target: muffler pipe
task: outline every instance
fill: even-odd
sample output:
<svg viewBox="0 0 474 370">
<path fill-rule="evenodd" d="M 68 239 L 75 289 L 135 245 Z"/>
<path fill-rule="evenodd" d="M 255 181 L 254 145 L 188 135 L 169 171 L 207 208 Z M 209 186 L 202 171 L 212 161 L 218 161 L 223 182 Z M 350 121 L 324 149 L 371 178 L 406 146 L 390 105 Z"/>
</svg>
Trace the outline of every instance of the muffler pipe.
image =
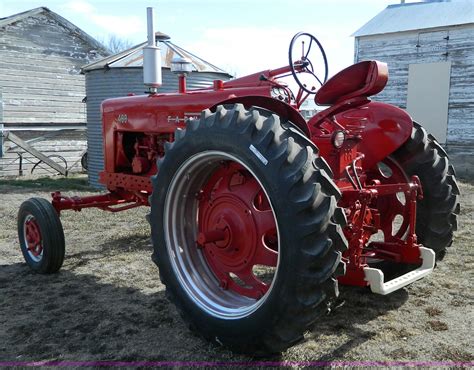
<svg viewBox="0 0 474 370">
<path fill-rule="evenodd" d="M 154 9 L 151 7 L 147 7 L 147 22 L 148 44 L 143 50 L 143 72 L 144 84 L 150 93 L 156 93 L 158 88 L 162 85 L 161 55 L 161 51 L 155 40 L 154 17 Z"/>
</svg>

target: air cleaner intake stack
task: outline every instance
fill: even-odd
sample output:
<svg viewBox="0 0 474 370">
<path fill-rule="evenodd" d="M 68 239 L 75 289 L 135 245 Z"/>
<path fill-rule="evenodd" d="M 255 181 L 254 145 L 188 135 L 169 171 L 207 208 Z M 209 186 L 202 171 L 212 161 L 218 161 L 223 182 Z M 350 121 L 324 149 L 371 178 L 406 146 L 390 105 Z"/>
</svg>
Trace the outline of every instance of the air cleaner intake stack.
<svg viewBox="0 0 474 370">
<path fill-rule="evenodd" d="M 161 53 L 160 48 L 156 45 L 154 25 L 154 9 L 151 7 L 147 7 L 147 20 L 148 42 L 147 46 L 143 50 L 143 71 L 144 83 L 150 93 L 156 93 L 158 88 L 162 85 L 161 64 Z"/>
</svg>

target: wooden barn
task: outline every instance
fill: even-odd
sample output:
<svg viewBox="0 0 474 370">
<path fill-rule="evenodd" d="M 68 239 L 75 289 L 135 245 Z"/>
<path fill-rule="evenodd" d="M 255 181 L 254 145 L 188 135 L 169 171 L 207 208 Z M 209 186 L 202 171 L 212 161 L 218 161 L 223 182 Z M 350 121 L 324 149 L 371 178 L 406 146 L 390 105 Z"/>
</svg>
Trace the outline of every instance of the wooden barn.
<svg viewBox="0 0 474 370">
<path fill-rule="evenodd" d="M 109 54 L 103 46 L 83 31 L 59 15 L 44 7 L 40 7 L 32 10 L 0 19 L 0 130 L 2 134 L 0 141 L 0 176 L 24 174 L 30 173 L 33 166 L 43 159 L 45 161 L 35 168 L 35 173 L 48 172 L 56 173 L 61 171 L 43 163 L 51 161 L 71 171 L 80 170 L 80 158 L 86 149 L 86 130 L 85 77 L 81 73 L 81 67 Z"/>
<path fill-rule="evenodd" d="M 388 63 L 389 71 L 389 80 L 386 89 L 374 99 L 396 105 L 407 110 L 415 120 L 423 124 L 447 150 L 459 174 L 472 177 L 474 173 L 474 0 L 449 0 L 447 1 L 428 1 L 390 5 L 354 33 L 355 39 L 355 62 L 374 59 Z"/>
</svg>

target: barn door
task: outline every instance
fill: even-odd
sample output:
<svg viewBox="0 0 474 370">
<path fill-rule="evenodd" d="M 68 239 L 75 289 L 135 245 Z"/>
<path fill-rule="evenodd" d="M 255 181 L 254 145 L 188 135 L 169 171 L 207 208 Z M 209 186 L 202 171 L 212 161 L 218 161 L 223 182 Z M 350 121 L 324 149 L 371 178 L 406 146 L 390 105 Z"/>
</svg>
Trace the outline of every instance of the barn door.
<svg viewBox="0 0 474 370">
<path fill-rule="evenodd" d="M 407 101 L 407 110 L 414 120 L 420 123 L 426 128 L 428 132 L 434 135 L 440 143 L 445 144 L 446 142 L 448 118 L 448 108 L 450 84 L 451 62 L 446 60 L 445 62 L 410 64 L 409 67 L 408 86 Z"/>
</svg>

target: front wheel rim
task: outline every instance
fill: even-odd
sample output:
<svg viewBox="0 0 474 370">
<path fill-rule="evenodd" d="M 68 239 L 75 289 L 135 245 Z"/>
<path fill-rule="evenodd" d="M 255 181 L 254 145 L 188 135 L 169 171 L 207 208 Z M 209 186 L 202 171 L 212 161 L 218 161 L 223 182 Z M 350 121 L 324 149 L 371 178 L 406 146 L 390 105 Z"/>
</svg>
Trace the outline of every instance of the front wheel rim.
<svg viewBox="0 0 474 370">
<path fill-rule="evenodd" d="M 172 268 L 179 283 L 191 300 L 206 312 L 218 318 L 227 319 L 238 319 L 249 315 L 257 310 L 268 298 L 276 281 L 280 257 L 279 249 L 280 241 L 278 226 L 274 210 L 265 188 L 251 169 L 235 156 L 221 151 L 205 151 L 188 158 L 179 168 L 171 181 L 165 200 L 163 219 L 165 241 Z M 233 175 L 226 176 L 233 171 L 240 172 L 249 180 L 236 191 L 232 188 Z M 252 197 L 255 191 L 266 198 L 265 207 L 259 209 Z M 254 270 L 262 266 L 268 268 L 263 272 L 268 278 L 264 281 Z M 241 237 L 248 234 L 253 234 L 246 239 Z M 209 203 L 211 192 L 214 197 Z M 275 226 L 271 229 L 271 220 Z M 253 243 L 244 243 L 250 239 Z M 272 220 L 268 219 L 271 211 Z"/>
<path fill-rule="evenodd" d="M 23 222 L 23 241 L 28 255 L 31 260 L 37 263 L 41 261 L 43 257 L 43 244 L 41 232 L 40 228 L 34 216 L 29 213 L 25 218 Z"/>
</svg>

